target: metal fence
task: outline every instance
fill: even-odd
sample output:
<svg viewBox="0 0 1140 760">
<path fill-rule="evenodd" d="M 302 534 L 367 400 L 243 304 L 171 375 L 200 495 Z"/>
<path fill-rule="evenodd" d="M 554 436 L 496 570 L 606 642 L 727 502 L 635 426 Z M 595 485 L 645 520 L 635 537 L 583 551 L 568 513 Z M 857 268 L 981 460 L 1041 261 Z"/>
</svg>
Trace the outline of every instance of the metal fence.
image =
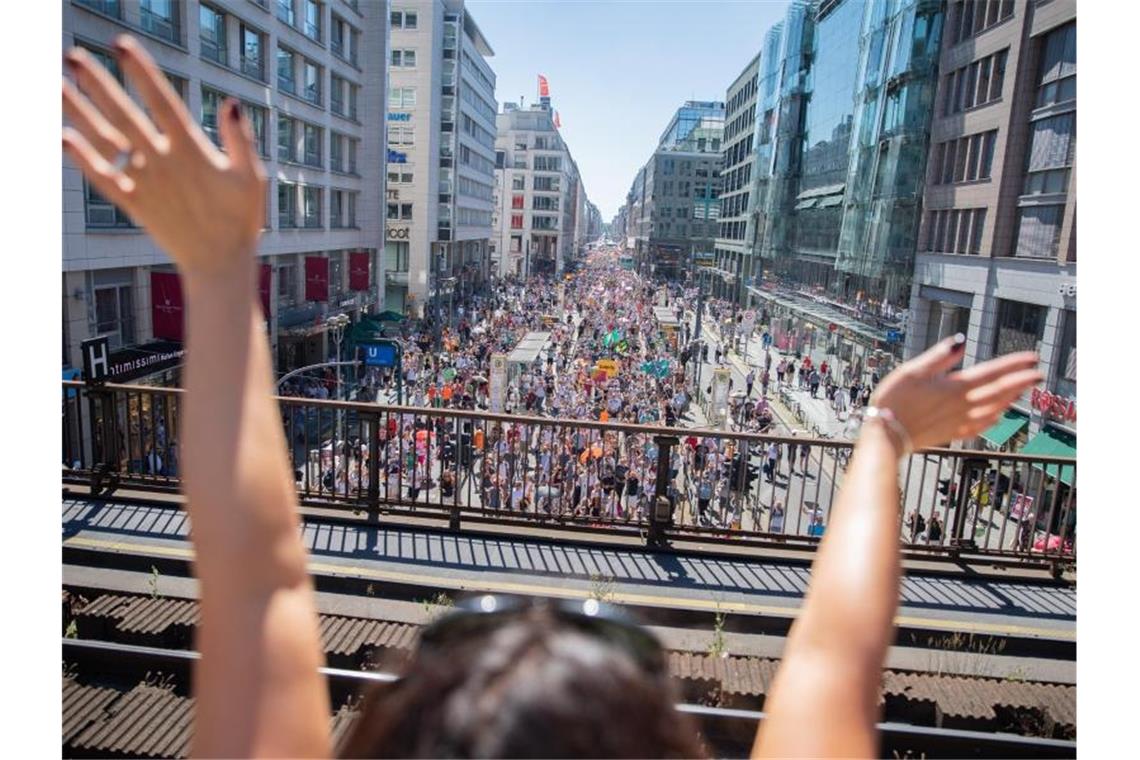
<svg viewBox="0 0 1140 760">
<path fill-rule="evenodd" d="M 307 504 L 447 518 L 455 530 L 464 522 L 535 524 L 548 528 L 622 533 L 644 537 L 651 545 L 676 540 L 812 549 L 826 530 L 854 445 L 829 439 L 506 415 L 464 410 L 402 407 L 282 397 L 278 401 L 298 495 Z M 956 449 L 930 449 L 910 456 L 901 466 L 899 532 L 907 553 L 934 558 L 982 556 L 991 561 L 1061 566 L 1075 562 L 1076 459 Z M 178 442 L 180 389 L 114 385 L 93 387 L 65 380 L 63 392 L 63 465 L 65 482 L 88 484 L 95 492 L 111 488 L 177 490 L 180 484 Z"/>
</svg>

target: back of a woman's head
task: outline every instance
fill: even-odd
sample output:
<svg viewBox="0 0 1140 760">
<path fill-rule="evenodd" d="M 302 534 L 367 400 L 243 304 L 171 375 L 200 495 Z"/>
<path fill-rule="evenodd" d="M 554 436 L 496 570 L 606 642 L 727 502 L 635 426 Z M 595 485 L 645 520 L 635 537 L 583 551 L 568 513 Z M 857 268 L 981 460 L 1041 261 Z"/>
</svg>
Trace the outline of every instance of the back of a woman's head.
<svg viewBox="0 0 1140 760">
<path fill-rule="evenodd" d="M 500 625 L 488 634 L 471 637 L 441 651 L 418 652 L 400 681 L 377 689 L 365 699 L 361 714 L 342 751 L 343 757 L 695 757 L 703 754 L 691 719 L 675 710 L 677 691 L 666 675 L 648 674 L 630 654 L 604 640 L 575 630 L 539 609 Z"/>
</svg>

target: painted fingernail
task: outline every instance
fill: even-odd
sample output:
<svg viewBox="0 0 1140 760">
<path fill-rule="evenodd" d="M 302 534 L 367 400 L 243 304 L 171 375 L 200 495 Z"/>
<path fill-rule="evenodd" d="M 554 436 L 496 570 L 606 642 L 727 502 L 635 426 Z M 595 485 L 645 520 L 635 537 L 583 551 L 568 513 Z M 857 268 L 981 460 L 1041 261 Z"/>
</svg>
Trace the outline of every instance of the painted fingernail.
<svg viewBox="0 0 1140 760">
<path fill-rule="evenodd" d="M 240 110 L 236 102 L 230 101 L 228 108 L 228 115 L 231 120 L 235 122 L 239 121 L 240 117 Z"/>
</svg>

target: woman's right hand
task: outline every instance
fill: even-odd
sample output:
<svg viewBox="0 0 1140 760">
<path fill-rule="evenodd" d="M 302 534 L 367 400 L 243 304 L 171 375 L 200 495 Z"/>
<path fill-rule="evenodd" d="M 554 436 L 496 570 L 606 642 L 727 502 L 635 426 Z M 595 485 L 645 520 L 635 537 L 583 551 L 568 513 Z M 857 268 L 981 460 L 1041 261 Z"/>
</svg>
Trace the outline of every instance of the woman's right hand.
<svg viewBox="0 0 1140 760">
<path fill-rule="evenodd" d="M 885 377 L 872 394 L 872 406 L 890 410 L 908 433 L 914 448 L 919 449 L 975 436 L 993 425 L 1012 402 L 1028 389 L 1044 379 L 1037 367 L 1038 357 L 1034 352 L 1020 352 L 989 360 L 956 372 L 948 371 L 961 360 L 965 346 L 965 337 L 959 334 L 938 343 L 922 354 L 904 363 Z"/>
<path fill-rule="evenodd" d="M 63 82 L 63 110 L 73 126 L 64 129 L 63 146 L 98 192 L 129 214 L 174 260 L 184 274 L 227 277 L 239 273 L 250 277 L 257 240 L 265 221 L 266 177 L 249 127 L 236 101 L 230 98 L 220 107 L 217 119 L 224 152 L 209 140 L 144 48 L 133 37 L 122 35 L 115 42 L 118 63 L 139 93 L 150 117 L 132 100 L 111 74 L 83 49 L 70 49 L 65 58 L 75 83 Z"/>
</svg>

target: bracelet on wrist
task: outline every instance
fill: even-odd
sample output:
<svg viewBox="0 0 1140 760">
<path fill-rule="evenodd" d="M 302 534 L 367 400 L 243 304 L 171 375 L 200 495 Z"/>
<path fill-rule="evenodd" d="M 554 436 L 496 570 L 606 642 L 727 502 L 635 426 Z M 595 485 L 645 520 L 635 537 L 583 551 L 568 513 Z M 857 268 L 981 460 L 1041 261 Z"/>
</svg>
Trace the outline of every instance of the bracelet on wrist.
<svg viewBox="0 0 1140 760">
<path fill-rule="evenodd" d="M 914 449 L 912 440 L 908 432 L 890 408 L 869 406 L 864 409 L 863 417 L 864 423 L 871 420 L 881 420 L 885 425 L 899 440 L 902 456 L 910 455 Z"/>
</svg>

